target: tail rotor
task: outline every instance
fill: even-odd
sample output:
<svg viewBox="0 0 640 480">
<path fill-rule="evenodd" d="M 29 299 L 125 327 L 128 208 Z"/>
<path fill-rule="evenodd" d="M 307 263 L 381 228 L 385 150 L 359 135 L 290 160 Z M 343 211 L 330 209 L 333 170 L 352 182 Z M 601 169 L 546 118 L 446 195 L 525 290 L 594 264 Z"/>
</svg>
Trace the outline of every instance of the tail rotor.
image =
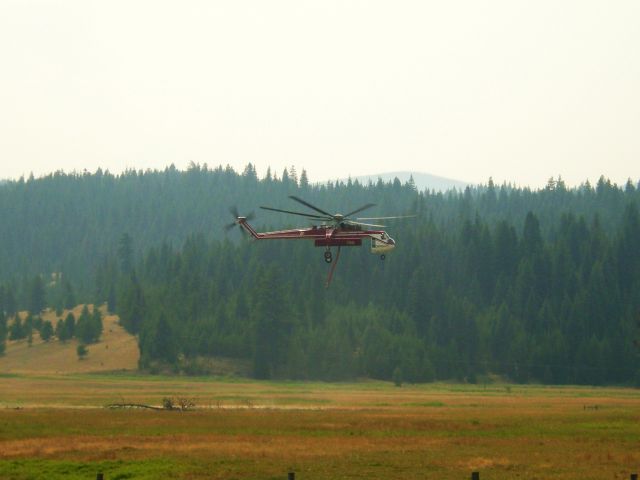
<svg viewBox="0 0 640 480">
<path fill-rule="evenodd" d="M 230 214 L 234 217 L 234 222 L 224 225 L 224 230 L 227 232 L 231 230 L 235 227 L 240 227 L 240 230 L 244 236 L 248 233 L 241 227 L 241 221 L 250 221 L 254 219 L 255 215 L 253 211 L 246 216 L 240 216 L 237 206 L 231 206 L 229 209 Z"/>
</svg>

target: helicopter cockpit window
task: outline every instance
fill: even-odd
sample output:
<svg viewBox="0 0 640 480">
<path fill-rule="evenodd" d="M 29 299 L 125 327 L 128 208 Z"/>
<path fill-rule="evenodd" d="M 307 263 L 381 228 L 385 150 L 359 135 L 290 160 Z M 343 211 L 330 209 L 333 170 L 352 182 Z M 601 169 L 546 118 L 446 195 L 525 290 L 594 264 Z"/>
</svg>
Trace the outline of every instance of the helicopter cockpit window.
<svg viewBox="0 0 640 480">
<path fill-rule="evenodd" d="M 386 240 L 386 234 L 384 233 L 381 234 L 381 239 L 384 240 Z"/>
</svg>

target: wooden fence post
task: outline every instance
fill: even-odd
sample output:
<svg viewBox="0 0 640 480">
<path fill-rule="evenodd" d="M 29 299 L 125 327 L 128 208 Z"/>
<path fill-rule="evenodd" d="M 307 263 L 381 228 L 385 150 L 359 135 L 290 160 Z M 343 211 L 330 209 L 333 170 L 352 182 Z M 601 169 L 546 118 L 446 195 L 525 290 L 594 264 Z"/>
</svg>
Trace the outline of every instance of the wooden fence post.
<svg viewBox="0 0 640 480">
<path fill-rule="evenodd" d="M 630 480 L 638 480 L 638 474 L 636 473 L 634 473 L 630 475 Z"/>
<path fill-rule="evenodd" d="M 103 473 L 99 472 L 101 473 L 97 473 L 96 480 L 104 480 L 104 476 Z"/>
<path fill-rule="evenodd" d="M 288 472 L 288 480 L 295 480 L 295 472 Z"/>
<path fill-rule="evenodd" d="M 480 476 L 479 472 L 472 472 L 471 476 L 471 480 L 480 480 Z"/>
</svg>

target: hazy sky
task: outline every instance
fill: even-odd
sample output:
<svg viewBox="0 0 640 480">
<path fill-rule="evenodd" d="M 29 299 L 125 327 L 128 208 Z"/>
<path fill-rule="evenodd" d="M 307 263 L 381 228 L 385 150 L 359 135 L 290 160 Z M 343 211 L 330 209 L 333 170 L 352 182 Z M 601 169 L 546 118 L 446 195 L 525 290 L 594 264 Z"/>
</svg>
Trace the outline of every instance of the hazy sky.
<svg viewBox="0 0 640 480">
<path fill-rule="evenodd" d="M 223 1 L 59 1 L 1 0 L 0 5 L 0 178 L 102 167 L 116 173 L 126 168 L 161 168 L 172 163 L 183 169 L 190 163 L 229 164 L 239 169 L 251 161 L 262 175 L 270 164 L 279 174 L 286 165 L 307 170 L 312 180 L 399 170 L 421 171 L 473 182 L 485 182 L 490 177 L 541 187 L 550 176 L 562 175 L 570 185 L 604 174 L 619 183 L 640 178 L 640 1 L 539 0 L 531 1 L 314 1 L 235 0 Z"/>
</svg>

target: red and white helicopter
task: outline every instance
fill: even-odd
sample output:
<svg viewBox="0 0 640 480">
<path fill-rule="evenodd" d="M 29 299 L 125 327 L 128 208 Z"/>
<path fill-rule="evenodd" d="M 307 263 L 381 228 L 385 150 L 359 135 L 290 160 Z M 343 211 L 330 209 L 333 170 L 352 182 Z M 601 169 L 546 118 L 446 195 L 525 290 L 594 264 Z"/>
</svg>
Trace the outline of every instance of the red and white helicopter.
<svg viewBox="0 0 640 480">
<path fill-rule="evenodd" d="M 397 242 L 381 229 L 386 226 L 362 222 L 362 221 L 385 220 L 415 217 L 415 215 L 379 217 L 359 217 L 351 220 L 351 216 L 375 206 L 375 204 L 370 203 L 363 206 L 346 214 L 331 214 L 295 196 L 288 197 L 318 213 L 304 213 L 262 206 L 261 209 L 301 216 L 323 222 L 318 225 L 314 225 L 310 227 L 269 232 L 256 232 L 248 222 L 254 215 L 240 216 L 235 208 L 230 209 L 236 220 L 224 228 L 228 230 L 237 225 L 257 240 L 313 240 L 316 247 L 325 247 L 324 257 L 325 263 L 333 263 L 328 275 L 326 286 L 328 287 L 339 259 L 341 247 L 362 246 L 364 240 L 370 239 L 371 244 L 370 249 L 371 253 L 379 255 L 382 260 L 386 259 L 386 254 L 392 251 Z M 337 252 L 334 263 L 331 247 L 337 247 Z M 379 228 L 374 230 L 368 228 Z"/>
</svg>

